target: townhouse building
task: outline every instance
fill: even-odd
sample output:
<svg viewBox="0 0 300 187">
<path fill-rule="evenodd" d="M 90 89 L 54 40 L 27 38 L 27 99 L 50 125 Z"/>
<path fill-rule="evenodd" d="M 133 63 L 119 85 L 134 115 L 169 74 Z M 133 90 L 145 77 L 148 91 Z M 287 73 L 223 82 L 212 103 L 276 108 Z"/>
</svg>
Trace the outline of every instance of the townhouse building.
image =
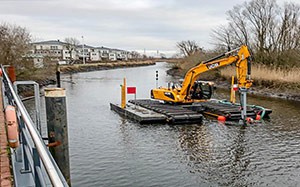
<svg viewBox="0 0 300 187">
<path fill-rule="evenodd" d="M 67 60 L 76 58 L 76 51 L 72 50 L 70 50 L 69 46 L 70 44 L 56 40 L 50 40 L 48 41 L 43 41 L 39 42 L 31 43 L 32 47 L 31 50 L 32 54 L 35 54 L 40 55 L 43 57 L 50 57 L 52 61 L 53 60 L 63 60 L 61 59 Z"/>
<path fill-rule="evenodd" d="M 85 62 L 113 61 L 119 60 L 124 61 L 130 60 L 141 56 L 136 52 L 131 52 L 123 50 L 117 49 L 113 49 L 105 47 L 95 47 L 88 45 L 84 44 L 74 46 L 68 43 L 57 40 L 49 40 L 47 41 L 43 41 L 31 43 L 31 49 L 29 53 L 30 57 L 32 58 L 35 63 L 41 64 L 46 57 L 52 61 L 60 62 L 58 61 L 64 61 L 68 62 L 73 61 L 83 61 L 83 57 L 85 60 Z"/>
<path fill-rule="evenodd" d="M 95 50 L 96 51 L 99 53 L 101 60 L 107 60 L 105 61 L 109 60 L 109 54 L 111 49 L 106 47 L 100 46 L 102 47 L 96 47 Z"/>
</svg>

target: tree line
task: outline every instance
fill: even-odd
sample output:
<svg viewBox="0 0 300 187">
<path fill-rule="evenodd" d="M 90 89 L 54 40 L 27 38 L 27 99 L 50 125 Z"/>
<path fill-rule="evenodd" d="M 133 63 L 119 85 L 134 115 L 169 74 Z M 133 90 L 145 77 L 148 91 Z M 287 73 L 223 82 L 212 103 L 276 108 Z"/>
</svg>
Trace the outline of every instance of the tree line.
<svg viewBox="0 0 300 187">
<path fill-rule="evenodd" d="M 289 68 L 297 66 L 300 67 L 300 5 L 292 2 L 286 2 L 283 6 L 279 6 L 275 0 L 253 0 L 237 5 L 227 12 L 227 17 L 228 23 L 220 26 L 214 29 L 211 34 L 216 49 L 229 50 L 245 44 L 251 49 L 255 62 L 278 67 L 285 67 Z M 24 67 L 27 63 L 23 57 L 29 50 L 32 37 L 26 28 L 15 25 L 11 25 L 3 22 L 0 26 L 0 63 L 5 64 L 10 64 Z M 186 57 L 197 53 L 202 53 L 205 51 L 195 41 L 191 40 L 178 42 L 177 46 Z M 64 42 L 68 43 L 67 47 L 70 51 L 79 41 L 74 38 L 66 38 Z"/>
<path fill-rule="evenodd" d="M 0 63 L 3 64 L 10 64 L 20 68 L 25 67 L 26 63 L 23 57 L 30 48 L 29 44 L 31 40 L 31 36 L 27 29 L 16 25 L 6 24 L 8 23 L 3 23 L 1 24 L 0 25 Z"/>
<path fill-rule="evenodd" d="M 25 67 L 28 68 L 32 67 L 32 63 L 28 63 L 29 57 L 29 52 L 31 48 L 31 44 L 29 44 L 33 41 L 32 37 L 33 38 L 29 31 L 24 27 L 23 27 L 16 25 L 7 23 L 3 23 L 1 24 L 0 25 L 0 64 L 7 64 L 14 65 L 16 68 L 21 69 Z M 77 45 L 81 42 L 77 39 L 72 37 L 66 37 L 64 40 L 67 49 L 71 51 L 75 49 Z"/>
<path fill-rule="evenodd" d="M 276 0 L 253 0 L 233 7 L 233 9 L 227 12 L 227 17 L 228 23 L 220 26 L 213 30 L 211 36 L 217 49 L 229 50 L 240 46 L 244 44 L 248 46 L 252 51 L 255 62 L 278 67 L 285 67 L 289 68 L 297 66 L 300 67 L 300 5 L 292 2 L 286 2 L 282 7 L 277 4 Z M 202 50 L 195 41 L 182 41 L 177 43 L 177 46 L 184 55 L 188 56 Z"/>
</svg>

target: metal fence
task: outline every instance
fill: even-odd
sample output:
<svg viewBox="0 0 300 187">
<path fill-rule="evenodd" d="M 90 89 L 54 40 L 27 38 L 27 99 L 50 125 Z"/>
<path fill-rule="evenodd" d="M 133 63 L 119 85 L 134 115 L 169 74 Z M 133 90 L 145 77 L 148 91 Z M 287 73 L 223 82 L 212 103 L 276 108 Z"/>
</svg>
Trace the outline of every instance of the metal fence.
<svg viewBox="0 0 300 187">
<path fill-rule="evenodd" d="M 18 95 L 15 91 L 13 86 L 10 80 L 7 75 L 3 66 L 1 67 L 3 74 L 3 80 L 2 89 L 3 93 L 4 107 L 8 105 L 12 105 L 16 107 L 17 116 L 18 120 L 19 128 L 20 145 L 18 148 L 14 149 L 11 148 L 11 156 L 13 169 L 14 179 L 14 185 L 19 187 L 20 186 L 62 186 L 68 186 L 66 181 L 45 144 L 37 128 L 39 124 L 35 125 L 33 121 L 27 111 Z"/>
</svg>

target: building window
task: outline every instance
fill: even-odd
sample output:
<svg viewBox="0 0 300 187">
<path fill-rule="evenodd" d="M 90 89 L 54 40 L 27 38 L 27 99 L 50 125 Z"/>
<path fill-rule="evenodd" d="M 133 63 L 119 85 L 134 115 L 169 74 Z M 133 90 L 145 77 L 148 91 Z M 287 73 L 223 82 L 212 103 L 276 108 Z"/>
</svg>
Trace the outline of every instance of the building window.
<svg viewBox="0 0 300 187">
<path fill-rule="evenodd" d="M 50 49 L 58 49 L 58 46 L 50 46 Z"/>
</svg>

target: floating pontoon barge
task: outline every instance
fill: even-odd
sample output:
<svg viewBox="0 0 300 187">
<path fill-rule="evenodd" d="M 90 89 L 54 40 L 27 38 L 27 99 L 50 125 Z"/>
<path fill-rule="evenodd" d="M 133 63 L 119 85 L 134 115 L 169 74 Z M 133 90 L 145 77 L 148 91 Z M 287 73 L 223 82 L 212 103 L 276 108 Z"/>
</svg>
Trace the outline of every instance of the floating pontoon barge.
<svg viewBox="0 0 300 187">
<path fill-rule="evenodd" d="M 119 105 L 115 104 L 110 104 L 112 110 L 125 117 L 138 122 L 142 124 L 148 123 L 153 124 L 157 123 L 166 124 L 190 124 L 201 123 L 203 119 L 203 115 L 213 117 L 217 119 L 220 115 L 221 116 L 225 117 L 226 121 L 239 121 L 241 117 L 241 107 L 238 105 L 223 101 L 219 100 L 212 100 L 204 102 L 200 102 L 188 105 L 179 105 L 163 103 L 159 101 L 155 100 L 147 99 L 140 99 L 136 100 L 131 100 L 127 103 L 125 108 L 123 108 Z M 265 109 L 259 106 L 249 105 L 247 108 L 247 117 L 254 119 L 256 119 L 258 115 L 262 118 L 268 118 L 270 113 L 273 112 L 269 109 Z"/>
</svg>

